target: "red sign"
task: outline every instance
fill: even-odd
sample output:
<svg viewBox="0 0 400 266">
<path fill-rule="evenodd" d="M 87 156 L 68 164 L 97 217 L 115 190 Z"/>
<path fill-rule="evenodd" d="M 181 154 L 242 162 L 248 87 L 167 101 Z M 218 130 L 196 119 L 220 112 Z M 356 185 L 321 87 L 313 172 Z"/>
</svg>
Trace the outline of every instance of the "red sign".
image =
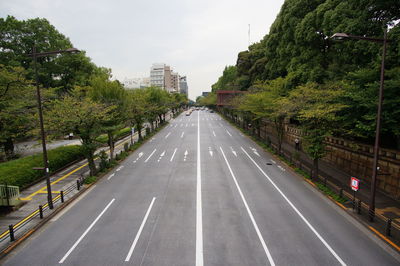
<svg viewBox="0 0 400 266">
<path fill-rule="evenodd" d="M 353 191 L 357 191 L 359 190 L 360 180 L 354 177 L 351 177 L 351 180 L 350 185 Z"/>
</svg>

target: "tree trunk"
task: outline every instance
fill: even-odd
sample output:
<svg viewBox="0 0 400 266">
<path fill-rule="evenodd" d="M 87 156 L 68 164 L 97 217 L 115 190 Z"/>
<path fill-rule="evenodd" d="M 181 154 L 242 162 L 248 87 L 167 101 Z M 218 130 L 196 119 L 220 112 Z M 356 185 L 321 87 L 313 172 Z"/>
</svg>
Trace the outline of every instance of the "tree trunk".
<svg viewBox="0 0 400 266">
<path fill-rule="evenodd" d="M 5 142 L 3 143 L 6 159 L 7 160 L 9 160 L 13 158 L 15 154 L 14 153 L 14 146 L 13 139 L 11 138 L 7 138 Z"/>
<path fill-rule="evenodd" d="M 110 150 L 110 160 L 114 160 L 114 140 L 112 132 L 107 132 L 108 138 L 108 143 Z"/>
<path fill-rule="evenodd" d="M 90 171 L 90 176 L 95 176 L 97 172 L 96 166 L 94 161 L 94 157 L 93 154 L 89 154 L 87 159 L 88 161 L 88 163 Z"/>
<path fill-rule="evenodd" d="M 142 126 L 138 124 L 137 123 L 136 129 L 137 127 L 138 135 L 138 140 L 141 141 L 142 139 Z"/>
</svg>

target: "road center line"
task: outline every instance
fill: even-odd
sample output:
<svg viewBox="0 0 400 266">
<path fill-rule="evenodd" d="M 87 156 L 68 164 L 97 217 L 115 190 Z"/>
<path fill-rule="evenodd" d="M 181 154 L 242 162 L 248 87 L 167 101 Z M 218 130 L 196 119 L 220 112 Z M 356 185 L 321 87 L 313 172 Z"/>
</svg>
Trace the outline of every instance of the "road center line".
<svg viewBox="0 0 400 266">
<path fill-rule="evenodd" d="M 177 150 L 177 148 L 175 148 L 170 160 L 171 163 L 173 159 Z"/>
<path fill-rule="evenodd" d="M 153 151 L 149 156 L 144 162 L 147 163 L 147 162 L 155 152 L 156 150 L 155 148 Z"/>
<path fill-rule="evenodd" d="M 198 127 L 197 134 L 198 132 L 197 141 L 197 177 L 196 200 L 196 266 L 203 266 L 204 262 L 203 261 L 203 248 L 202 215 L 202 202 L 201 175 L 201 171 L 200 148 L 200 122 L 199 113 L 201 112 L 198 112 Z"/>
<path fill-rule="evenodd" d="M 92 228 L 101 217 L 107 210 L 111 205 L 114 202 L 115 198 L 113 198 L 103 210 L 92 223 L 81 236 L 68 251 L 64 256 L 59 262 L 60 264 L 63 263 L 76 247 L 82 240 Z"/>
<path fill-rule="evenodd" d="M 155 200 L 156 200 L 156 196 L 155 198 L 154 196 L 147 211 L 139 229 L 132 244 L 128 253 L 125 259 L 125 262 L 127 262 L 129 261 L 131 257 L 135 247 L 137 243 L 144 226 L 146 222 L 153 205 Z"/>
<path fill-rule="evenodd" d="M 108 180 L 109 180 L 116 174 L 114 173 L 110 175 L 107 179 Z"/>
<path fill-rule="evenodd" d="M 252 213 L 249 207 L 240 187 L 233 172 L 227 159 L 221 146 L 220 148 L 221 152 L 224 158 L 232 177 L 241 197 L 253 225 L 266 254 L 271 266 L 275 265 L 274 261 L 266 245 L 262 235 L 260 231 Z"/>
<path fill-rule="evenodd" d="M 336 253 L 331 247 L 322 237 L 316 230 L 308 221 L 302 214 L 287 197 L 280 189 L 272 180 L 262 169 L 246 151 L 241 147 L 242 150 L 261 172 L 282 196 L 305 223 L 311 230 L 319 239 L 331 253 L 339 262 L 342 265 L 346 265 L 344 262 Z"/>
</svg>

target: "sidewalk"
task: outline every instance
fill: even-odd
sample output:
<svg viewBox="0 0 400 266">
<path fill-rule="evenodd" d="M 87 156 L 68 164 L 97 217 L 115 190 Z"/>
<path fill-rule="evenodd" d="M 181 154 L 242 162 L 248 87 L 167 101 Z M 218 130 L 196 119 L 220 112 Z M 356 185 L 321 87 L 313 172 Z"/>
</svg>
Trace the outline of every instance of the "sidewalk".
<svg viewBox="0 0 400 266">
<path fill-rule="evenodd" d="M 25 204 L 17 210 L 11 212 L 1 217 L 0 218 L 0 234 L 2 234 L 9 229 L 9 225 L 15 225 L 28 216 L 39 209 L 39 205 L 46 206 L 47 200 L 47 192 L 46 179 L 20 192 L 20 198 Z M 50 177 L 53 199 L 58 196 L 60 198 L 60 191 L 65 191 L 66 189 L 71 192 L 64 196 L 65 201 L 80 192 L 76 189 L 78 179 L 89 175 L 89 169 L 87 160 L 82 160 L 56 173 Z M 19 230 L 15 232 L 15 237 L 17 239 L 26 233 L 42 220 L 38 216 L 27 220 L 26 224 Z M 124 149 L 124 143 L 130 143 L 131 139 L 130 135 L 116 142 L 115 149 L 115 155 Z M 0 251 L 10 243 L 10 239 L 8 237 L 4 239 L 0 235 Z M 46 210 L 45 216 L 47 216 L 62 204 L 58 203 L 54 205 L 54 210 Z M 102 150 L 106 150 L 108 153 L 108 147 L 102 147 L 95 152 L 98 153 Z M 132 138 L 136 143 L 138 139 L 137 131 Z M 168 114 L 166 121 L 172 120 L 172 114 Z M 146 136 L 145 127 L 142 131 L 142 136 Z M 99 160 L 95 160 L 96 165 L 99 165 Z"/>
</svg>

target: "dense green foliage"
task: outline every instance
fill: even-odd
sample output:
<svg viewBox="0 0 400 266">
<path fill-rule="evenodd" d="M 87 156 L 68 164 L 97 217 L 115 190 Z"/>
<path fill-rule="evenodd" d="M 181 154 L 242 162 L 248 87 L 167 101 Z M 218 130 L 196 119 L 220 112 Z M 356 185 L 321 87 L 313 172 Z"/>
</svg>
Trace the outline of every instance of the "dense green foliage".
<svg viewBox="0 0 400 266">
<path fill-rule="evenodd" d="M 17 186 L 24 187 L 34 182 L 39 179 L 43 176 L 43 171 L 38 170 L 34 170 L 31 168 L 38 167 L 43 167 L 42 153 L 14 160 L 0 164 L 0 184 L 16 185 Z M 83 158 L 83 152 L 80 146 L 73 145 L 75 146 L 68 146 L 56 148 L 48 151 L 49 163 L 49 167 L 51 173 L 63 167 L 69 163 L 73 161 L 78 159 Z"/>
<path fill-rule="evenodd" d="M 335 128 L 328 130 L 330 134 L 371 143 L 375 134 L 375 125 L 382 53 L 382 43 L 359 40 L 336 41 L 329 37 L 335 33 L 342 32 L 357 36 L 366 36 L 382 39 L 387 27 L 390 41 L 387 47 L 385 85 L 385 98 L 382 119 L 382 143 L 388 147 L 400 149 L 400 95 L 399 91 L 400 79 L 400 10 L 400 0 L 286 0 L 268 34 L 259 42 L 251 45 L 248 50 L 239 52 L 236 65 L 225 68 L 221 77 L 212 87 L 214 92 L 218 90 L 246 90 L 257 94 L 257 88 L 271 86 L 271 82 L 281 79 L 281 97 L 285 98 L 293 91 L 300 90 L 305 86 L 310 87 L 309 83 L 318 84 L 318 90 L 341 90 L 342 96 L 337 103 L 343 107 L 331 113 L 335 118 Z M 302 118 L 302 111 L 290 112 L 289 104 L 286 116 L 298 122 L 310 132 L 317 128 Z M 314 105 L 303 107 L 313 114 L 323 109 L 331 109 L 331 103 L 320 101 L 323 107 Z M 260 111 L 254 111 L 249 104 L 241 110 L 249 112 L 259 118 Z M 262 117 L 270 119 L 275 111 L 263 109 Z M 251 97 L 256 98 L 263 95 L 259 94 Z"/>
</svg>

